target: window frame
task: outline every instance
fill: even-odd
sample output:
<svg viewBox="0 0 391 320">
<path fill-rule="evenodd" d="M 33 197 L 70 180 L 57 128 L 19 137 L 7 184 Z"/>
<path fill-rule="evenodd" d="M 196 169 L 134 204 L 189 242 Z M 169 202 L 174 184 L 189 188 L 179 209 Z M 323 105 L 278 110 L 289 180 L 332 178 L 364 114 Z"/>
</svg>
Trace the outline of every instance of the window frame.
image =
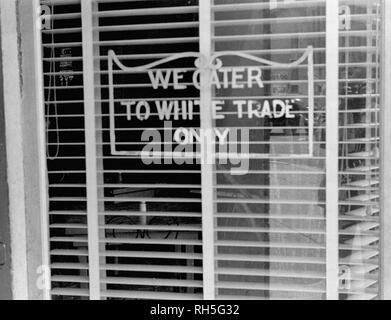
<svg viewBox="0 0 391 320">
<path fill-rule="evenodd" d="M 40 71 L 42 66 L 41 57 L 42 53 L 39 45 L 40 37 L 40 32 L 36 27 L 39 20 L 38 12 L 39 0 L 31 0 L 18 3 L 23 8 L 22 12 L 27 12 L 26 8 L 32 8 L 32 14 L 27 22 L 32 24 L 31 28 L 25 28 L 22 34 L 22 42 L 32 37 L 36 41 L 33 45 L 22 47 L 24 63 L 32 63 L 35 67 L 35 76 L 25 78 L 23 92 L 27 91 L 27 87 L 31 86 L 35 87 L 35 109 L 37 113 L 37 121 L 31 125 L 23 128 L 25 137 L 32 133 L 38 137 L 39 155 L 39 187 L 40 215 L 36 214 L 42 228 L 32 230 L 32 226 L 26 225 L 27 236 L 42 238 L 42 245 L 35 247 L 31 255 L 40 257 L 43 266 L 49 266 L 49 225 L 47 208 L 48 198 L 47 192 L 45 148 L 45 120 L 43 116 L 43 80 Z M 391 207 L 391 160 L 391 144 L 385 140 L 391 139 L 391 109 L 383 107 L 381 113 L 381 204 L 382 211 L 381 232 L 381 262 L 380 267 L 381 275 L 380 284 L 382 299 L 391 299 L 391 216 L 386 216 L 386 209 Z M 338 190 L 335 186 L 335 181 L 338 181 L 338 147 L 330 150 L 329 146 L 338 141 L 338 134 L 328 134 L 327 175 L 327 207 L 327 299 L 338 299 L 338 251 L 329 248 L 338 248 Z M 212 170 L 206 169 L 203 178 L 205 182 L 205 192 L 203 192 L 203 230 L 206 234 L 204 248 L 204 261 L 211 261 L 204 264 L 204 298 L 213 300 L 215 291 L 214 284 L 214 244 L 213 215 L 207 213 L 213 206 L 213 200 L 210 186 L 213 179 Z M 338 14 L 339 0 L 327 0 L 326 5 L 328 9 L 326 16 L 327 21 L 326 40 L 332 44 L 327 46 L 327 92 L 328 96 L 326 100 L 329 120 L 339 115 L 329 107 L 336 103 L 330 96 L 338 96 L 332 93 L 338 92 L 338 81 L 334 81 L 338 75 L 338 64 L 332 63 L 338 60 L 338 34 L 331 34 L 329 30 L 338 31 Z M 391 86 L 391 2 L 383 0 L 382 65 L 383 72 L 381 81 L 382 93 L 382 106 L 388 106 L 391 102 L 391 91 L 386 89 Z M 92 205 L 87 216 L 93 219 L 93 224 L 89 224 L 89 235 L 92 231 L 90 243 L 95 243 L 96 250 L 92 250 L 90 258 L 92 262 L 89 267 L 94 279 L 99 279 L 99 246 L 94 242 L 99 239 L 97 230 L 90 230 L 99 223 L 92 215 L 91 210 L 96 207 Z M 201 25 L 200 31 L 212 35 L 211 24 L 206 22 L 211 21 L 211 3 L 207 1 L 200 1 L 200 8 L 201 16 L 204 21 Z M 93 21 L 91 16 L 83 29 L 83 36 L 90 35 L 88 40 L 83 42 L 83 49 L 88 49 L 82 54 L 87 55 L 92 49 L 92 34 L 91 29 Z M 211 41 L 201 41 L 200 46 L 201 53 L 208 55 L 211 51 Z M 95 287 L 91 287 L 91 299 L 100 299 L 99 284 Z M 92 0 L 82 1 L 82 6 L 85 14 L 92 9 Z M 328 121 L 327 132 L 338 132 L 337 126 L 338 122 Z M 96 171 L 88 165 L 95 178 L 89 176 L 92 184 L 90 192 L 95 194 L 93 179 L 96 179 Z M 211 93 L 200 94 L 202 103 L 207 103 L 211 97 Z M 50 299 L 50 288 L 44 288 L 43 299 Z M 93 62 L 83 61 L 87 70 L 93 70 Z M 37 170 L 30 164 L 26 164 L 25 170 Z M 31 192 L 28 186 L 23 186 L 24 194 Z M 89 82 L 93 81 L 93 75 L 86 72 Z M 89 90 L 93 99 L 93 82 Z M 330 215 L 331 208 L 336 209 L 336 214 Z M 97 154 L 92 149 L 85 154 Z M 94 100 L 90 104 L 95 112 Z M 89 164 L 96 163 L 91 158 Z M 23 108 L 28 107 L 25 100 Z M 9 50 L 7 45 L 4 50 Z M 91 201 L 97 198 L 93 197 Z"/>
</svg>

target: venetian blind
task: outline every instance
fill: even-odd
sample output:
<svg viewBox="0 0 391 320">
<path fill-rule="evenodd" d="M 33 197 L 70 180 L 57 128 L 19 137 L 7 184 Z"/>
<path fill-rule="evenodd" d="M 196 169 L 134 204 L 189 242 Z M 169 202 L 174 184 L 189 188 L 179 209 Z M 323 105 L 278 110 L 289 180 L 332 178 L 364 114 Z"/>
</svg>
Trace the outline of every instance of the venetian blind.
<svg viewBox="0 0 391 320">
<path fill-rule="evenodd" d="M 188 165 L 178 165 L 168 158 L 151 165 L 143 163 L 140 155 L 120 156 L 111 155 L 109 133 L 108 82 L 108 50 L 113 50 L 121 62 L 129 66 L 144 64 L 184 51 L 198 52 L 198 1 L 141 1 L 95 1 L 93 8 L 94 57 L 96 105 L 95 116 L 96 137 L 97 189 L 99 236 L 95 244 L 99 248 L 101 297 L 112 299 L 137 298 L 202 298 L 202 265 L 200 195 L 200 168 L 195 161 Z M 83 79 L 83 62 L 81 16 L 81 4 L 77 1 L 52 1 L 50 7 L 53 14 L 51 29 L 43 31 L 45 94 L 47 124 L 49 191 L 50 209 L 51 277 L 53 298 L 65 299 L 90 296 L 89 288 L 90 270 L 88 243 L 89 233 L 86 213 L 87 201 L 86 177 L 85 124 L 86 118 Z M 172 122 L 171 129 L 159 120 L 156 111 L 148 122 L 127 122 L 125 110 L 118 108 L 115 133 L 118 149 L 136 153 L 142 150 L 141 133 L 149 128 L 159 130 L 163 137 L 171 136 L 171 141 L 165 142 L 164 151 L 172 141 L 172 131 L 179 126 L 199 127 L 199 110 L 195 110 L 191 123 Z M 171 89 L 154 93 L 145 74 L 126 74 L 117 68 L 113 73 L 116 100 L 143 97 L 149 101 L 180 98 L 199 99 L 197 90 L 183 92 L 179 95 Z M 194 68 L 194 61 L 184 59 L 178 62 L 167 64 L 161 68 Z"/>
<path fill-rule="evenodd" d="M 200 182 L 200 166 L 194 161 L 178 164 L 170 154 L 176 146 L 173 140 L 173 131 L 180 127 L 199 127 L 199 109 L 194 105 L 194 118 L 186 120 L 169 116 L 166 122 L 159 116 L 156 104 L 180 99 L 199 100 L 199 92 L 195 89 L 175 90 L 171 81 L 166 89 L 153 89 L 147 71 L 127 72 L 115 64 L 112 77 L 115 119 L 114 123 L 115 148 L 123 155 L 114 155 L 109 146 L 109 80 L 107 60 L 109 50 L 113 51 L 120 63 L 127 67 L 138 67 L 183 52 L 199 52 L 198 19 L 198 1 L 113 1 L 99 0 L 94 3 L 94 45 L 95 59 L 101 59 L 96 67 L 98 77 L 94 87 L 99 91 L 96 97 L 98 124 L 102 131 L 97 145 L 99 166 L 98 175 L 98 188 L 100 241 L 101 293 L 104 298 L 131 298 L 189 299 L 202 298 L 202 244 Z M 148 102 L 152 107 L 149 119 L 127 119 L 126 109 L 117 102 L 130 99 Z M 142 142 L 142 134 L 151 129 L 162 138 L 163 152 L 143 160 L 141 152 L 147 142 Z M 194 70 L 194 59 L 181 59 L 151 68 L 154 72 L 167 70 L 183 69 Z"/>
<path fill-rule="evenodd" d="M 85 139 L 84 128 L 83 72 L 82 55 L 81 12 L 80 1 L 54 1 L 50 3 L 44 2 L 49 5 L 51 13 L 50 28 L 42 30 L 42 34 L 44 87 L 47 135 L 47 161 L 49 196 L 50 258 L 52 297 L 62 299 L 87 298 L 89 294 L 88 259 L 88 233 L 86 204 L 87 200 L 86 193 Z"/>
<path fill-rule="evenodd" d="M 341 0 L 340 5 L 343 22 L 340 33 L 340 111 L 339 136 L 340 140 L 339 157 L 340 184 L 339 193 L 340 235 L 339 239 L 340 298 L 353 300 L 360 299 L 366 300 L 379 298 L 379 258 L 380 240 L 379 179 L 380 136 L 379 132 L 380 90 L 380 81 L 381 19 L 381 1 L 345 1 Z"/>
<path fill-rule="evenodd" d="M 327 223 L 335 213 L 327 211 L 326 164 L 327 89 L 326 84 L 326 0 L 279 1 L 241 0 L 211 0 L 211 34 L 199 34 L 199 3 L 195 0 L 93 0 L 52 0 L 41 2 L 52 9 L 51 28 L 42 30 L 48 162 L 51 278 L 53 299 L 97 298 L 112 299 L 197 299 L 203 297 L 205 286 L 205 270 L 209 271 L 207 284 L 217 299 L 325 299 L 326 293 L 327 250 L 339 251 L 340 299 L 376 299 L 379 293 L 379 244 L 380 222 L 379 201 L 379 93 L 380 2 L 340 0 L 339 97 L 339 152 L 339 228 L 339 248 L 329 248 L 327 236 Z M 213 122 L 214 128 L 229 128 L 231 132 L 227 150 L 216 149 L 216 165 L 200 166 L 199 154 L 193 153 L 180 157 L 183 162 L 174 161 L 172 152 L 177 146 L 172 136 L 176 128 L 202 128 L 202 110 L 195 104 L 192 118 L 179 118 L 164 122 L 157 110 L 152 108 L 148 119 L 130 118 L 120 101 L 145 100 L 153 106 L 156 102 L 181 100 L 196 101 L 206 94 L 191 87 L 190 73 L 196 70 L 194 57 L 184 57 L 153 66 L 153 71 L 186 70 L 184 82 L 189 85 L 186 90 L 175 90 L 171 81 L 165 89 L 153 89 L 146 70 L 131 71 L 127 69 L 150 64 L 179 53 L 203 51 L 199 43 L 212 43 L 212 54 L 221 54 L 222 69 L 262 66 L 263 88 L 212 88 L 212 99 L 223 101 L 222 118 Z M 257 106 L 276 99 L 292 104 L 293 119 L 260 119 L 245 109 L 240 119 L 233 104 L 234 100 L 253 101 Z M 146 160 L 141 153 L 147 141 L 141 141 L 144 131 L 161 136 L 162 150 Z M 205 169 L 214 182 L 207 188 L 208 213 L 202 210 L 205 200 Z M 205 217 L 212 217 L 213 238 L 205 237 Z M 114 110 L 110 110 L 110 87 L 113 87 Z M 205 266 L 205 247 L 212 256 Z M 110 70 L 110 51 L 116 57 Z M 261 64 L 248 56 L 271 62 Z M 231 174 L 243 164 L 244 171 Z M 115 153 L 112 144 L 115 135 Z"/>
</svg>

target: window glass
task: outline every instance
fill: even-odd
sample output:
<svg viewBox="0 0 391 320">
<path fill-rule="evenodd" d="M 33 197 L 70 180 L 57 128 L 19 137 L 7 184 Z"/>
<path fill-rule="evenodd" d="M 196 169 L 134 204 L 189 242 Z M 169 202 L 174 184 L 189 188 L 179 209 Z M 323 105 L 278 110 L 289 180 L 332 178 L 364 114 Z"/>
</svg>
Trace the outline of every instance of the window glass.
<svg viewBox="0 0 391 320">
<path fill-rule="evenodd" d="M 239 89 L 215 89 L 215 96 L 226 101 L 226 118 L 216 122 L 216 126 L 235 128 L 239 127 L 244 140 L 239 140 L 243 149 L 247 144 L 249 157 L 242 160 L 241 166 L 249 168 L 245 174 L 231 175 L 232 164 L 217 166 L 216 187 L 216 238 L 217 290 L 219 298 L 302 299 L 325 299 L 325 219 L 325 5 L 324 1 L 277 2 L 275 7 L 270 1 L 228 0 L 215 0 L 213 45 L 215 52 L 230 51 L 245 53 L 271 61 L 273 65 L 262 66 L 263 87 L 255 85 L 251 88 Z M 243 66 L 260 65 L 250 60 L 231 55 L 223 59 L 224 65 L 238 68 Z M 292 111 L 281 116 L 261 112 L 277 101 L 282 101 Z M 236 98 L 255 102 L 244 107 L 243 117 L 239 119 L 232 103 Z M 309 47 L 313 48 L 313 65 L 307 58 L 301 64 L 291 67 L 281 67 L 275 63 L 291 64 L 300 59 L 305 54 Z M 314 93 L 313 102 L 310 101 L 309 86 L 313 86 Z M 313 117 L 314 129 L 311 133 L 309 127 L 310 117 Z M 309 81 L 308 69 L 313 69 L 314 79 Z M 309 147 L 314 149 L 309 157 Z M 314 109 L 310 112 L 311 102 Z M 310 139 L 313 145 L 309 146 Z"/>
</svg>

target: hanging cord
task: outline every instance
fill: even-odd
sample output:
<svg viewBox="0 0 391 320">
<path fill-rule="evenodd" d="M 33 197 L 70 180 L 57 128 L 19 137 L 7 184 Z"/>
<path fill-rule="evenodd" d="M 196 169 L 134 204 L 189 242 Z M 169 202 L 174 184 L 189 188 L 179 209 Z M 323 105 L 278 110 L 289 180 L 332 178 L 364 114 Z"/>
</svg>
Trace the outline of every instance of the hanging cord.
<svg viewBox="0 0 391 320">
<path fill-rule="evenodd" d="M 51 44 L 52 44 L 50 56 L 51 60 L 49 64 L 49 81 L 48 96 L 45 100 L 47 118 L 46 143 L 46 148 L 47 158 L 50 160 L 54 160 L 58 158 L 60 150 L 60 140 L 58 112 L 56 83 L 55 74 L 56 70 L 55 59 L 54 35 L 53 31 L 54 27 L 54 22 L 51 18 Z M 56 148 L 54 155 L 50 155 L 50 138 L 51 116 L 51 93 L 53 87 L 54 99 L 54 113 L 56 140 L 55 144 Z M 50 6 L 53 13 L 54 6 Z"/>
</svg>

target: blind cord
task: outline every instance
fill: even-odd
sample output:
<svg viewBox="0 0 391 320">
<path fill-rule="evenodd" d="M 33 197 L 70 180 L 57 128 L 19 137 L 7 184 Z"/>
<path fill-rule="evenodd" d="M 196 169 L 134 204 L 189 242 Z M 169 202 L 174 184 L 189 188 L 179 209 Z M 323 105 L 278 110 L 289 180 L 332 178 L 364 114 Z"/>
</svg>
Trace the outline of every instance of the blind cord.
<svg viewBox="0 0 391 320">
<path fill-rule="evenodd" d="M 49 80 L 48 97 L 46 101 L 46 112 L 48 117 L 47 122 L 47 129 L 46 133 L 47 143 L 47 158 L 50 160 L 54 160 L 58 158 L 60 150 L 59 121 L 58 116 L 57 95 L 55 74 L 56 70 L 55 62 L 54 57 L 55 59 L 54 35 L 53 31 L 54 27 L 54 22 L 51 18 L 51 44 L 53 45 L 51 49 L 50 58 L 51 59 L 49 66 Z M 53 88 L 54 97 L 54 112 L 55 126 L 56 140 L 55 145 L 56 147 L 54 155 L 50 155 L 50 132 L 51 122 L 50 118 L 51 104 L 51 92 Z M 54 8 L 52 5 L 51 9 L 53 13 Z"/>
</svg>

